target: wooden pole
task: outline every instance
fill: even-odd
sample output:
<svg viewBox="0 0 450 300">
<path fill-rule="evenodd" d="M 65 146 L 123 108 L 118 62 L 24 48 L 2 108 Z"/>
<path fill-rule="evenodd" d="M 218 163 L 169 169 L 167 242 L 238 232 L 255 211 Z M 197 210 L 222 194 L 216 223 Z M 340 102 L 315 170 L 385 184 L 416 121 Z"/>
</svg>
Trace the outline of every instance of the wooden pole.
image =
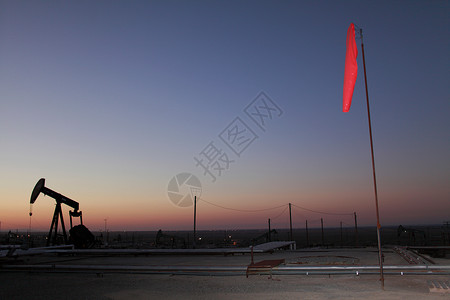
<svg viewBox="0 0 450 300">
<path fill-rule="evenodd" d="M 361 41 L 362 54 L 363 62 L 364 74 L 366 93 L 366 98 L 368 118 L 369 132 L 370 138 L 371 156 L 372 160 L 373 180 L 375 201 L 377 224 L 377 231 L 378 251 L 378 255 L 380 270 L 380 279 L 383 290 L 384 288 L 383 261 L 383 258 L 381 246 L 380 227 L 381 229 L 379 214 L 377 187 L 374 155 L 372 134 L 370 112 L 368 89 L 366 71 L 365 58 L 362 29 L 360 29 Z"/>
<path fill-rule="evenodd" d="M 321 218 L 321 232 L 322 242 L 322 246 L 326 245 L 325 244 L 324 239 L 324 235 L 323 222 L 323 218 Z"/>
<path fill-rule="evenodd" d="M 306 237 L 307 247 L 309 247 L 309 238 L 308 225 L 308 221 L 306 220 L 305 224 L 306 222 Z"/>
<path fill-rule="evenodd" d="M 358 232 L 357 221 L 357 217 L 356 212 L 354 212 L 354 216 L 355 230 L 355 247 L 358 247 Z"/>
<path fill-rule="evenodd" d="M 197 247 L 196 246 L 196 196 L 194 196 L 194 224 L 193 241 L 193 248 Z"/>
<path fill-rule="evenodd" d="M 293 241 L 292 224 L 292 220 L 291 209 L 291 203 L 289 203 L 289 208 L 290 224 L 290 241 Z"/>
</svg>

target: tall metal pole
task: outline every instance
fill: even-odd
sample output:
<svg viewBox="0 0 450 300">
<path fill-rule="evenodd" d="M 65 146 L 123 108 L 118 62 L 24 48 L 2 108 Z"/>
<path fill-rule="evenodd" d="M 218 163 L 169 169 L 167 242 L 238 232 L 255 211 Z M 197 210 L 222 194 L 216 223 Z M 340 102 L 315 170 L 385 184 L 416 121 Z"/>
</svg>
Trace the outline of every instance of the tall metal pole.
<svg viewBox="0 0 450 300">
<path fill-rule="evenodd" d="M 307 247 L 309 247 L 309 237 L 308 226 L 308 222 L 307 219 L 305 223 L 306 227 L 306 237 Z"/>
<path fill-rule="evenodd" d="M 291 203 L 289 203 L 289 209 L 290 225 L 290 241 L 293 241 L 292 224 L 292 220 L 291 209 Z"/>
<path fill-rule="evenodd" d="M 354 212 L 354 216 L 355 230 L 355 247 L 358 247 L 358 232 L 357 221 L 357 217 L 356 212 Z"/>
<path fill-rule="evenodd" d="M 106 246 L 108 243 L 107 228 L 107 219 L 104 219 L 104 242 Z"/>
<path fill-rule="evenodd" d="M 324 235 L 323 222 L 323 218 L 321 218 L 321 232 L 322 242 L 322 246 L 326 245 L 325 244 L 324 239 Z"/>
<path fill-rule="evenodd" d="M 194 224 L 193 241 L 193 248 L 197 247 L 196 246 L 196 196 L 194 196 Z"/>
<path fill-rule="evenodd" d="M 371 124 L 370 111 L 368 91 L 366 71 L 364 50 L 363 37 L 362 29 L 360 29 L 362 54 L 363 60 L 364 75 L 366 92 L 366 98 L 367 106 L 368 120 L 370 140 L 372 162 L 373 176 L 374 191 L 376 211 L 377 223 L 377 233 L 378 249 L 380 272 L 380 279 L 383 290 L 384 288 L 383 262 L 382 258 L 383 258 L 381 246 L 380 227 L 381 229 L 379 214 L 377 187 L 376 179 L 375 164 L 374 155 L 372 133 Z"/>
<path fill-rule="evenodd" d="M 271 227 L 270 218 L 268 218 L 268 231 L 269 229 L 268 234 L 268 241 L 271 242 Z"/>
</svg>

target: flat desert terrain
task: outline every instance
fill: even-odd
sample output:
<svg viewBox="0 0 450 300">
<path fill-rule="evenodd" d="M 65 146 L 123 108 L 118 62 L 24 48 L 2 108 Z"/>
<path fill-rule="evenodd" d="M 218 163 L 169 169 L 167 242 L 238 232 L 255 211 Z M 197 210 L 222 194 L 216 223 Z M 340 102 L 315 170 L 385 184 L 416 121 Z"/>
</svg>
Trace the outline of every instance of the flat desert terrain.
<svg viewBox="0 0 450 300">
<path fill-rule="evenodd" d="M 281 275 L 276 273 L 277 267 L 272 268 L 273 274 L 266 272 L 256 272 L 247 277 L 245 273 L 223 274 L 203 272 L 196 274 L 169 272 L 165 273 L 126 271 L 109 270 L 101 269 L 106 266 L 123 266 L 136 267 L 169 266 L 173 268 L 190 266 L 207 267 L 247 267 L 252 257 L 248 254 L 226 255 L 125 255 L 116 256 L 98 255 L 94 256 L 45 254 L 27 257 L 20 257 L 15 260 L 2 261 L 0 267 L 0 299 L 189 299 L 409 299 L 450 299 L 450 292 L 443 288 L 429 288 L 432 282 L 450 282 L 449 270 L 431 274 L 416 272 L 406 272 L 402 275 L 396 271 L 385 270 L 385 286 L 383 290 L 377 273 L 368 274 L 359 273 L 299 274 Z M 317 266 L 328 267 L 377 265 L 377 248 L 318 249 L 278 250 L 272 253 L 259 253 L 254 255 L 254 262 L 266 260 L 284 259 L 282 266 Z M 84 270 L 74 271 L 58 269 L 53 270 L 16 270 L 10 265 L 47 266 L 97 266 L 99 270 Z M 384 266 L 411 266 L 408 262 L 392 249 L 383 249 L 385 258 Z M 435 265 L 450 266 L 449 258 L 433 258 Z"/>
</svg>

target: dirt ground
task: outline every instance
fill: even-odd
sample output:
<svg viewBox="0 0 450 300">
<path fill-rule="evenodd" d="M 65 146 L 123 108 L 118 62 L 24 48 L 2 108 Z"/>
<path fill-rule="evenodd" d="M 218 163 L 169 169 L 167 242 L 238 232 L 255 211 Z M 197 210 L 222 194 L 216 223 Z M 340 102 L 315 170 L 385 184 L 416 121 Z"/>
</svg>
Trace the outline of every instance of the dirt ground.
<svg viewBox="0 0 450 300">
<path fill-rule="evenodd" d="M 442 299 L 450 299 L 450 294 L 430 292 L 427 283 L 431 276 L 385 276 L 385 289 L 382 291 L 378 276 L 371 275 L 355 276 L 345 275 L 329 276 L 301 276 L 293 275 L 273 276 L 271 280 L 267 275 L 255 275 L 248 278 L 244 276 L 204 276 L 125 274 L 105 274 L 101 276 L 94 274 L 70 274 L 16 273 L 2 272 L 0 276 L 0 299 L 131 299 L 135 300 L 148 299 L 290 299 Z M 433 276 L 433 280 L 449 280 L 449 276 L 445 277 Z"/>
<path fill-rule="evenodd" d="M 86 271 L 82 273 L 64 272 L 54 273 L 31 271 L 18 271 L 0 268 L 0 299 L 118 299 L 212 299 L 216 300 L 229 299 L 348 299 L 450 299 L 450 291 L 442 289 L 434 291 L 429 289 L 429 280 L 450 282 L 450 275 L 445 274 L 435 275 L 397 275 L 386 274 L 384 291 L 377 275 L 356 274 L 336 275 L 272 275 L 251 275 L 247 278 L 243 274 L 224 276 L 214 276 L 155 274 L 140 274 Z M 250 261 L 250 255 L 237 255 L 233 256 L 211 255 L 119 256 L 91 256 L 81 257 L 49 255 L 40 255 L 17 260 L 15 264 L 40 265 L 81 265 L 164 266 L 247 266 Z M 255 262 L 268 259 L 285 259 L 287 265 L 377 265 L 377 254 L 374 248 L 342 249 L 298 251 L 281 251 L 270 254 L 266 253 L 255 255 Z M 409 265 L 406 261 L 392 250 L 385 249 L 385 265 Z M 450 259 L 436 259 L 438 265 L 450 265 Z"/>
</svg>

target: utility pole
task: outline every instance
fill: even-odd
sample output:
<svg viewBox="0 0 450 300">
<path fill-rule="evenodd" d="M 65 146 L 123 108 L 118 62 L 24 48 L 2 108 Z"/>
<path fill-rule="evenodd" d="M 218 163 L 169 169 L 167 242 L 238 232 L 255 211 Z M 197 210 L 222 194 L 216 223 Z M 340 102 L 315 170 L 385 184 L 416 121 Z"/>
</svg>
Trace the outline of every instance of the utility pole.
<svg viewBox="0 0 450 300">
<path fill-rule="evenodd" d="M 268 241 L 271 242 L 271 227 L 270 218 L 268 218 L 268 230 L 269 228 L 268 235 Z"/>
<path fill-rule="evenodd" d="M 322 246 L 326 245 L 325 244 L 324 239 L 324 235 L 323 222 L 323 218 L 321 218 L 321 230 L 322 242 Z"/>
<path fill-rule="evenodd" d="M 306 222 L 306 237 L 307 247 L 309 247 L 309 238 L 308 225 L 308 221 L 306 220 L 305 224 Z"/>
<path fill-rule="evenodd" d="M 104 240 L 106 245 L 108 244 L 107 229 L 107 219 L 104 219 Z"/>
<path fill-rule="evenodd" d="M 358 247 L 358 234 L 357 221 L 357 217 L 356 212 L 354 212 L 354 216 L 355 230 L 355 247 Z"/>
<path fill-rule="evenodd" d="M 450 245 L 450 238 L 449 223 L 450 223 L 449 221 L 445 221 L 444 224 L 446 228 L 444 234 L 443 232 L 444 237 L 443 239 L 444 245 L 447 245 L 448 242 Z"/>
<path fill-rule="evenodd" d="M 289 208 L 290 224 L 290 241 L 293 241 L 292 224 L 292 220 L 291 209 L 291 203 L 289 203 Z"/>
<path fill-rule="evenodd" d="M 196 196 L 194 196 L 194 224 L 193 241 L 193 248 L 197 247 L 196 246 Z"/>
</svg>

